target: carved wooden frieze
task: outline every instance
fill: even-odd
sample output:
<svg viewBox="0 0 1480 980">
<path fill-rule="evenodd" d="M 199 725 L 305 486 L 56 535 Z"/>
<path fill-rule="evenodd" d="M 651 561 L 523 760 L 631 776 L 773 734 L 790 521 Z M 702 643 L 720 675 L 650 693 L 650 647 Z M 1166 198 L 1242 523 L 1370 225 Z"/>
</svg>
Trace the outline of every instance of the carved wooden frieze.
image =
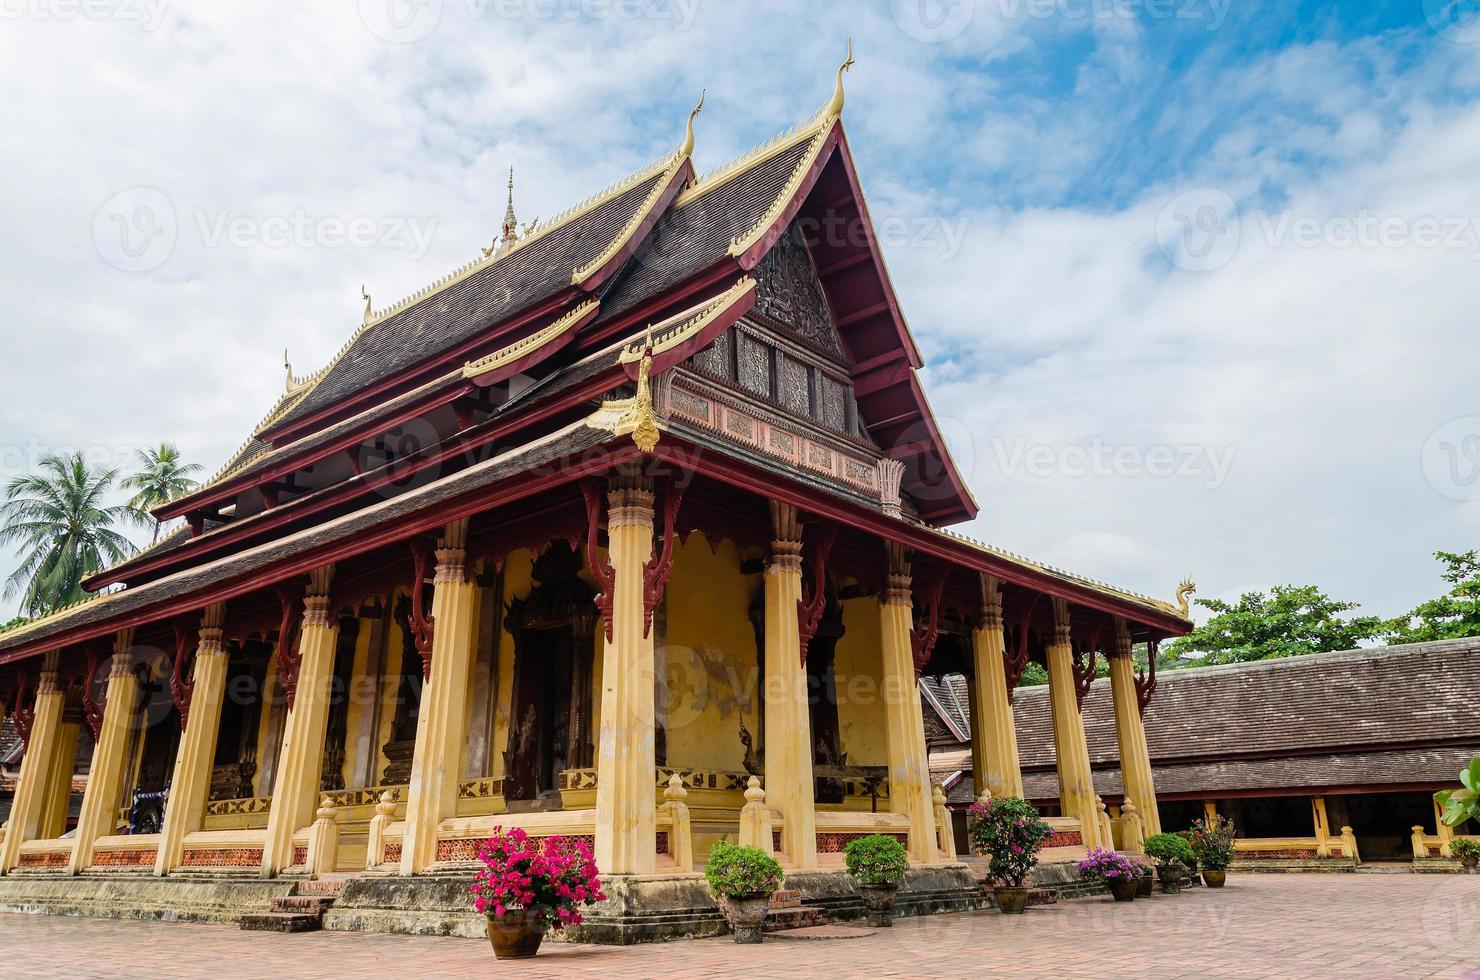
<svg viewBox="0 0 1480 980">
<path fill-rule="evenodd" d="M 858 450 L 845 450 L 826 441 L 824 437 L 806 432 L 787 419 L 783 414 L 730 397 L 717 386 L 697 376 L 684 373 L 674 376 L 670 404 L 671 416 L 717 433 L 731 440 L 744 444 L 806 471 L 882 499 L 885 483 L 880 459 L 868 457 Z"/>
</svg>

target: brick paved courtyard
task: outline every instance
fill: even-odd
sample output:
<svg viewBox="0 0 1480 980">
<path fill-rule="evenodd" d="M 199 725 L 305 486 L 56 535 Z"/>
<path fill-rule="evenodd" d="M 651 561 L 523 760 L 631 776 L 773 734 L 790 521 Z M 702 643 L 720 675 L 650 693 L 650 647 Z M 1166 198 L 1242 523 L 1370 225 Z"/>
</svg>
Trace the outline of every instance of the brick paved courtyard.
<svg viewBox="0 0 1480 980">
<path fill-rule="evenodd" d="M 1234 875 L 1223 892 L 1200 889 L 1119 906 L 1106 899 L 1079 900 L 1036 909 L 1017 919 L 986 912 L 907 920 L 869 937 L 829 941 L 770 941 L 762 947 L 736 947 L 728 938 L 622 949 L 548 944 L 536 962 L 496 964 L 487 943 L 467 940 L 324 933 L 289 935 L 241 932 L 231 927 L 0 915 L 0 977 L 438 977 L 487 973 L 523 977 L 808 977 L 978 977 L 1002 975 L 1056 977 L 1342 977 L 1480 977 L 1480 876 L 1354 875 Z"/>
</svg>

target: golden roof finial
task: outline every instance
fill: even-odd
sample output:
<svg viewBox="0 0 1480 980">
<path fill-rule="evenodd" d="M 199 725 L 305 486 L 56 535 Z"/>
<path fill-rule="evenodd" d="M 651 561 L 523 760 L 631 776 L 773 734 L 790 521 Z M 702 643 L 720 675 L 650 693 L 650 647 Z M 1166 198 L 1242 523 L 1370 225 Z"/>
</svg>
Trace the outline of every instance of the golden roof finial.
<svg viewBox="0 0 1480 980">
<path fill-rule="evenodd" d="M 680 157 L 687 157 L 692 154 L 695 144 L 694 119 L 701 112 L 704 105 L 707 90 L 701 89 L 701 98 L 688 117 L 685 138 L 680 151 Z"/>
<path fill-rule="evenodd" d="M 292 368 L 289 358 L 289 353 L 287 348 L 284 349 L 284 366 L 286 374 L 285 389 L 289 394 L 293 390 L 294 384 L 294 380 Z"/>
<path fill-rule="evenodd" d="M 852 50 L 851 36 L 847 43 L 847 57 L 838 70 L 835 91 L 825 110 L 825 115 L 829 117 L 841 117 L 844 105 L 844 95 L 843 76 L 855 63 Z"/>
<path fill-rule="evenodd" d="M 362 283 L 362 299 L 364 300 L 363 325 L 369 325 L 373 318 L 373 310 L 371 297 L 366 290 Z"/>
</svg>

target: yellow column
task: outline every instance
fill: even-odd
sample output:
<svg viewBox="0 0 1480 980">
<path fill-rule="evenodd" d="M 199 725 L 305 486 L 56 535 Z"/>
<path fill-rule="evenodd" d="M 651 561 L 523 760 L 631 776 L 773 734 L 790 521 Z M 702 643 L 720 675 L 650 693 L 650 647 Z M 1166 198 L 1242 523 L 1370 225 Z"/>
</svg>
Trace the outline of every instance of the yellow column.
<svg viewBox="0 0 1480 980">
<path fill-rule="evenodd" d="M 810 868 L 817 866 L 812 745 L 806 669 L 802 663 L 797 609 L 801 601 L 801 528 L 794 506 L 771 502 L 774 535 L 771 559 L 764 576 L 765 628 L 765 782 L 768 806 L 780 813 L 783 823 L 781 850 L 793 867 Z"/>
<path fill-rule="evenodd" d="M 648 874 L 656 868 L 655 832 L 654 649 L 652 636 L 644 631 L 643 568 L 652 552 L 654 496 L 646 481 L 634 476 L 617 477 L 608 496 L 609 560 L 613 570 L 612 640 L 603 651 L 600 723 L 597 757 L 596 860 L 602 871 L 613 874 Z"/>
<path fill-rule="evenodd" d="M 888 584 L 880 599 L 882 654 L 882 689 L 885 705 L 892 812 L 909 815 L 909 851 L 918 864 L 937 860 L 936 833 L 922 713 L 911 643 L 913 608 L 909 565 L 901 546 L 886 542 L 889 556 Z"/>
<path fill-rule="evenodd" d="M 1063 815 L 1080 819 L 1084 846 L 1090 848 L 1102 846 L 1099 813 L 1094 792 L 1088 748 L 1076 697 L 1068 604 L 1066 600 L 1053 598 L 1054 632 L 1046 651 L 1059 786 L 1060 807 Z"/>
<path fill-rule="evenodd" d="M 30 738 L 23 760 L 17 788 L 13 798 L 8 830 L 0 850 L 0 873 L 8 872 L 17 866 L 20 845 L 27 840 L 36 840 L 46 800 L 47 783 L 52 772 L 62 724 L 63 696 L 57 677 L 58 653 L 46 653 L 36 696 Z"/>
<path fill-rule="evenodd" d="M 72 712 L 67 711 L 64 704 L 63 720 L 58 733 L 56 746 L 52 754 L 53 762 L 48 780 L 42 817 L 38 825 L 36 839 L 48 840 L 61 838 L 65 833 L 72 789 L 72 782 L 80 739 L 81 723 Z"/>
<path fill-rule="evenodd" d="M 1312 802 L 1314 835 L 1316 840 L 1316 855 L 1320 858 L 1330 857 L 1329 835 L 1329 824 L 1324 797 L 1314 796 Z"/>
<path fill-rule="evenodd" d="M 1151 762 L 1138 701 L 1132 658 L 1132 642 L 1127 621 L 1117 617 L 1113 652 L 1108 660 L 1125 797 L 1134 801 L 1148 836 L 1161 832 Z"/>
<path fill-rule="evenodd" d="M 271 877 L 292 863 L 294 832 L 312 823 L 316 809 L 339 623 L 331 610 L 329 592 L 334 569 L 332 565 L 312 571 L 299 638 L 299 665 L 295 700 L 288 712 L 272 798 L 263 853 L 262 876 Z"/>
<path fill-rule="evenodd" d="M 165 875 L 178 866 L 182 856 L 184 836 L 201 830 L 209 790 L 223 705 L 225 683 L 228 666 L 228 652 L 223 639 L 224 606 L 217 604 L 206 609 L 199 633 L 193 668 L 193 687 L 186 728 L 178 748 L 155 868 L 155 875 Z"/>
<path fill-rule="evenodd" d="M 133 633 L 132 629 L 120 631 L 115 640 L 99 738 L 95 747 L 78 821 L 74 851 L 68 870 L 74 875 L 92 864 L 94 844 L 99 837 L 111 835 L 116 829 L 118 805 L 129 760 L 127 748 L 137 720 L 139 695 L 138 677 L 133 668 Z"/>
<path fill-rule="evenodd" d="M 435 862 L 440 821 L 455 814 L 466 736 L 467 694 L 471 680 L 477 613 L 477 585 L 467 580 L 465 549 L 468 522 L 464 520 L 447 525 L 437 551 L 432 610 L 434 626 L 429 680 L 422 692 L 408 796 L 401 872 L 404 876 L 418 873 Z"/>
<path fill-rule="evenodd" d="M 976 791 L 979 796 L 984 788 L 994 797 L 1023 796 L 1023 789 L 1012 707 L 1008 699 L 1004 656 L 1005 640 L 1003 628 L 1001 582 L 995 576 L 981 575 L 983 611 L 980 626 L 973 633 L 974 678 L 972 682 L 973 700 L 976 713 L 972 719 L 973 757 L 982 771 L 977 776 Z"/>
<path fill-rule="evenodd" d="M 1203 801 L 1204 813 L 1204 818 L 1209 821 L 1218 815 L 1216 801 L 1209 800 Z"/>
</svg>

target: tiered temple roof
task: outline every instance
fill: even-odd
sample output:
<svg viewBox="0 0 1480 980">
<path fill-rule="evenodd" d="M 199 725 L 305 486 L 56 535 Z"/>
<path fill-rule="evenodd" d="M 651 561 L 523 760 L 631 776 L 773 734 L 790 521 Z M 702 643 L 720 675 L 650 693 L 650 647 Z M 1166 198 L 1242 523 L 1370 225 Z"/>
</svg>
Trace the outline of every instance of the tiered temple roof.
<svg viewBox="0 0 1480 980">
<path fill-rule="evenodd" d="M 539 466 L 551 485 L 578 480 L 583 472 L 564 463 L 605 446 L 607 467 L 637 452 L 629 440 L 595 423 L 597 405 L 631 393 L 644 335 L 654 338 L 650 368 L 665 428 L 658 454 L 705 453 L 701 469 L 716 479 L 786 498 L 826 518 L 900 539 L 924 558 L 991 573 L 1104 613 L 1130 617 L 1144 638 L 1186 631 L 1186 609 L 1060 571 L 940 530 L 978 511 L 941 438 L 916 375 L 922 361 L 889 283 L 843 131 L 841 73 L 833 100 L 806 123 L 702 178 L 691 164 L 694 118 L 680 147 L 574 208 L 380 312 L 366 308 L 363 321 L 331 364 L 305 378 L 288 377 L 287 389 L 237 455 L 204 487 L 156 510 L 158 518 L 186 518 L 187 529 L 85 583 L 90 589 L 124 588 L 0 635 L 1 663 L 272 585 L 377 542 L 420 534 L 499 498 L 538 490 L 525 474 Z M 702 382 L 751 335 L 736 333 L 743 321 L 762 324 L 789 300 L 777 296 L 786 260 L 805 268 L 806 301 L 816 300 L 814 335 L 778 333 L 768 381 L 749 389 L 740 360 L 734 390 L 706 402 L 674 378 Z M 839 221 L 861 232 L 835 238 L 816 231 Z"/>
</svg>

